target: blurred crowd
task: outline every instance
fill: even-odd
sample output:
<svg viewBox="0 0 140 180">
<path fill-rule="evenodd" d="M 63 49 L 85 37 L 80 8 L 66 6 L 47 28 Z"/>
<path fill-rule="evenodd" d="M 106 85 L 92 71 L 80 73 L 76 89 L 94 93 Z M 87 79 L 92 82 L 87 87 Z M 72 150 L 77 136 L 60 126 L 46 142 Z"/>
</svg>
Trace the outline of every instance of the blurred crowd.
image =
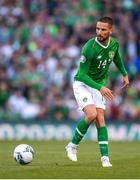
<svg viewBox="0 0 140 180">
<path fill-rule="evenodd" d="M 113 101 L 107 103 L 106 117 L 107 121 L 116 121 L 127 122 L 140 121 L 140 22 L 140 0 L 119 0 L 115 1 L 109 0 L 25 0 L 0 0 L 0 119 L 23 119 L 48 120 L 53 119 L 60 122 L 67 121 L 77 121 L 83 114 L 77 110 L 77 105 L 73 93 L 72 86 L 73 78 L 78 66 L 81 48 L 88 39 L 95 35 L 95 30 L 96 22 L 100 17 L 105 15 L 113 18 L 115 23 L 113 36 L 117 38 L 120 43 L 120 51 L 130 78 L 130 86 L 126 91 L 121 88 L 122 84 L 121 77 L 113 63 L 110 69 L 109 87 L 113 90 L 115 97 Z"/>
</svg>

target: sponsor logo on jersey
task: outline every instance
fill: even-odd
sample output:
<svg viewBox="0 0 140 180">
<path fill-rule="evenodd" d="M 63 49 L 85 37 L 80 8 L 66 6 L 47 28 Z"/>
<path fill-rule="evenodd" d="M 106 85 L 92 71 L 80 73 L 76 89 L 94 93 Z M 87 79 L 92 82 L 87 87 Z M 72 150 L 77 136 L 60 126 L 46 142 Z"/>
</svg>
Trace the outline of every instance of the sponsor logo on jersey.
<svg viewBox="0 0 140 180">
<path fill-rule="evenodd" d="M 113 59 L 115 54 L 114 51 L 109 51 L 109 57 L 112 61 Z"/>
<path fill-rule="evenodd" d="M 80 60 L 80 62 L 85 63 L 86 61 L 86 57 L 83 55 L 81 55 Z"/>
</svg>

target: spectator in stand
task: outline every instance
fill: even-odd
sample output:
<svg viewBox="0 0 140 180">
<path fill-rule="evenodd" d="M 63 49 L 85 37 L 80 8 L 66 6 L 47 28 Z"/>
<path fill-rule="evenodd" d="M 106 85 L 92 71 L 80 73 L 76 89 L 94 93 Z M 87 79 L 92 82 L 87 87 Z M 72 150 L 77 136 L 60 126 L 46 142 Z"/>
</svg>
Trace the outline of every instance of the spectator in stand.
<svg viewBox="0 0 140 180">
<path fill-rule="evenodd" d="M 125 65 L 130 77 L 130 85 L 136 88 L 135 98 L 120 92 L 119 90 L 115 88 L 116 97 L 112 104 L 108 104 L 107 120 L 125 120 L 128 115 L 127 108 L 127 103 L 135 99 L 135 103 L 131 103 L 133 111 L 131 115 L 129 114 L 130 121 L 140 120 L 139 116 L 140 92 L 139 83 L 140 85 L 140 26 L 140 0 L 119 0 L 115 1 L 101 0 L 75 0 L 67 1 L 63 0 L 59 1 L 53 0 L 54 1 L 44 0 L 39 1 L 31 0 L 23 0 L 25 1 L 14 0 L 10 1 L 6 0 L 0 0 L 0 65 L 4 71 L 4 82 L 2 79 L 1 68 L 0 69 L 0 112 L 9 112 L 9 96 L 16 96 L 13 93 L 13 87 L 17 86 L 24 92 L 21 96 L 26 102 L 30 102 L 30 99 L 34 99 L 34 93 L 37 98 L 36 107 L 41 108 L 35 117 L 47 119 L 53 118 L 52 112 L 60 109 L 56 119 L 62 121 L 66 118 L 76 121 L 82 115 L 76 111 L 73 94 L 71 89 L 73 80 L 79 61 L 79 57 L 81 48 L 86 41 L 92 37 L 95 27 L 95 23 L 99 17 L 106 15 L 112 17 L 115 23 L 115 30 L 113 36 L 117 37 L 121 45 L 121 54 L 125 60 Z M 120 77 L 115 67 L 111 67 L 110 87 L 121 87 L 120 81 Z M 58 97 L 61 97 L 61 105 L 57 103 Z M 66 114 L 65 108 L 68 110 Z"/>
</svg>

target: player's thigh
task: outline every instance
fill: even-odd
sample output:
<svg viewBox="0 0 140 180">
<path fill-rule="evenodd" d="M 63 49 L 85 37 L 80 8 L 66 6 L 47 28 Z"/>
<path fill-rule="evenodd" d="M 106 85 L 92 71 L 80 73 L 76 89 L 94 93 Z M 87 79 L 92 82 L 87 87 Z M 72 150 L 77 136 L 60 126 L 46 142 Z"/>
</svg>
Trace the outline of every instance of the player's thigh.
<svg viewBox="0 0 140 180">
<path fill-rule="evenodd" d="M 81 82 L 77 81 L 75 81 L 73 85 L 73 89 L 74 95 L 78 105 L 79 109 L 79 110 L 83 110 L 87 105 L 94 105 L 94 103 L 93 99 L 92 94 L 88 88 Z"/>
<path fill-rule="evenodd" d="M 93 97 L 95 106 L 97 107 L 95 108 L 100 108 L 105 110 L 106 108 L 106 101 L 104 97 L 102 95 L 99 90 L 93 89 L 92 92 Z"/>
<path fill-rule="evenodd" d="M 104 116 L 105 114 L 105 110 L 101 108 L 96 108 L 97 113 L 96 120 L 95 125 L 96 123 L 96 127 L 101 127 L 105 126 L 105 120 Z"/>
</svg>

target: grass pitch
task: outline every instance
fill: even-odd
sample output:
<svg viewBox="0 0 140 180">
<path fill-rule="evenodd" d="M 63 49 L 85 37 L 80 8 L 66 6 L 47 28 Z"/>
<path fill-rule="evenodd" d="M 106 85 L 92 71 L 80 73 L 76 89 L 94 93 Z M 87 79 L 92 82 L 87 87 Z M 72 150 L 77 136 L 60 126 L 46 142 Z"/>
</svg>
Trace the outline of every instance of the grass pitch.
<svg viewBox="0 0 140 180">
<path fill-rule="evenodd" d="M 64 149 L 67 143 L 66 141 L 38 141 L 0 141 L 0 178 L 7 179 L 9 178 L 14 179 L 19 178 L 23 178 L 31 179 L 29 178 L 40 179 L 90 179 L 96 179 L 100 178 L 104 179 L 129 178 L 134 178 L 132 179 L 140 178 L 140 146 L 139 142 L 110 142 L 109 146 L 111 163 L 114 165 L 110 168 L 104 168 L 101 166 L 98 146 L 97 142 L 85 141 L 81 142 L 80 146 L 78 150 L 78 162 L 74 163 L 67 159 Z M 21 143 L 25 143 L 29 144 L 34 148 L 35 152 L 35 157 L 32 163 L 27 165 L 22 166 L 17 164 L 13 159 L 12 154 L 15 147 Z"/>
</svg>

